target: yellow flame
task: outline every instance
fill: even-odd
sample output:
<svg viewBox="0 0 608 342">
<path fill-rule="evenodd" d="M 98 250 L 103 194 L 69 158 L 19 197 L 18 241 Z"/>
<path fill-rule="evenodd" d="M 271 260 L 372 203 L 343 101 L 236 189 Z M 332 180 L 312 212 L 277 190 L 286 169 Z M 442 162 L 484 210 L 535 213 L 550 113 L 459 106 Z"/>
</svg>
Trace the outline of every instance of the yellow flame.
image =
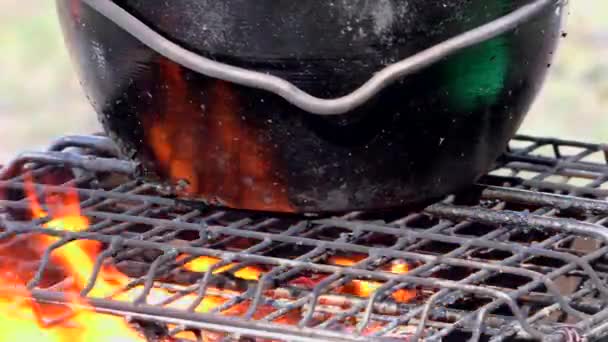
<svg viewBox="0 0 608 342">
<path fill-rule="evenodd" d="M 354 295 L 361 297 L 367 298 L 372 295 L 375 291 L 383 285 L 383 282 L 362 280 L 355 279 L 340 288 L 339 292 Z M 365 255 L 354 254 L 351 256 L 331 256 L 328 261 L 331 264 L 348 267 L 353 266 L 365 258 Z M 391 297 L 396 301 L 402 303 L 406 303 L 411 301 L 416 298 L 417 294 L 415 290 L 409 289 L 399 289 L 391 294 Z M 404 274 L 410 271 L 409 265 L 405 262 L 393 262 L 390 266 L 383 268 L 385 271 L 396 274 Z"/>
<path fill-rule="evenodd" d="M 184 268 L 190 271 L 202 273 L 206 272 L 213 267 L 213 266 L 221 261 L 221 259 L 207 256 L 203 256 L 195 259 L 185 264 Z M 247 266 L 240 269 L 234 273 L 234 276 L 241 279 L 254 281 L 255 280 L 259 280 L 263 272 L 259 267 L 253 266 Z M 221 267 L 213 271 L 213 274 L 220 274 L 225 272 L 237 264 L 231 263 Z"/>
<path fill-rule="evenodd" d="M 17 340 L 50 342 L 71 340 L 100 342 L 111 341 L 145 341 L 122 318 L 95 313 L 83 299 L 72 293 L 72 302 L 84 308 L 78 311 L 69 321 L 69 326 L 62 325 L 46 328 L 40 326 L 39 319 L 31 300 L 18 302 L 15 308 L 15 298 L 0 298 L 0 312 L 12 313 L 4 316 L 0 323 L 0 340 L 5 341 Z M 89 219 L 81 214 L 79 197 L 75 190 L 51 198 L 47 197 L 50 213 L 44 210 L 41 205 L 35 190 L 31 174 L 25 174 L 25 192 L 30 204 L 31 215 L 35 218 L 52 218 L 42 226 L 49 229 L 77 232 L 87 230 L 90 224 Z M 89 251 L 98 249 L 100 242 L 79 240 L 62 246 L 54 250 L 52 255 L 54 260 L 59 262 L 65 266 L 73 277 L 78 290 L 84 288 L 93 271 L 96 254 Z M 114 285 L 105 280 L 111 277 L 116 282 L 126 284 L 127 277 L 110 268 L 103 268 L 90 295 L 97 297 L 107 296 L 120 285 Z M 58 238 L 44 235 L 38 237 L 40 243 L 47 247 L 58 240 Z M 6 283 L 8 279 L 0 279 L 1 283 Z M 13 280 L 13 286 L 18 286 Z"/>
</svg>

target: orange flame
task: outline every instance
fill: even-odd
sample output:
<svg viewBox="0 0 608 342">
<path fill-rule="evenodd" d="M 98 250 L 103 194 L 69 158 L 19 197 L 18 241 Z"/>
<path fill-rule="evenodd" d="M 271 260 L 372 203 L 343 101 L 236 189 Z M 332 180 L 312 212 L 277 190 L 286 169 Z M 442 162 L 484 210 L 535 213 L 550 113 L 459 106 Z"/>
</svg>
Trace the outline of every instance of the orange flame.
<svg viewBox="0 0 608 342">
<path fill-rule="evenodd" d="M 71 339 L 79 341 L 144 341 L 143 337 L 121 318 L 98 313 L 78 294 L 86 285 L 93 272 L 96 259 L 102 247 L 98 241 L 77 240 L 63 245 L 52 252 L 52 262 L 63 267 L 64 276 L 69 275 L 72 280 L 65 291 L 72 305 L 73 314 L 66 320 L 51 326 L 45 324 L 52 309 L 48 305 L 36 302 L 28 292 L 23 281 L 27 277 L 14 273 L 13 268 L 0 269 L 0 312 L 12 313 L 0 320 L 0 340 L 13 340 L 20 338 L 28 341 L 57 342 Z M 25 189 L 32 217 L 48 221 L 43 225 L 46 229 L 77 232 L 86 231 L 90 225 L 90 220 L 82 214 L 78 194 L 74 189 L 64 194 L 45 194 L 44 207 L 40 201 L 30 175 L 26 175 Z M 145 301 L 152 305 L 162 305 L 173 309 L 184 310 L 196 304 L 195 312 L 205 313 L 218 309 L 232 298 L 243 295 L 238 291 L 210 287 L 206 296 L 199 300 L 196 294 L 177 296 L 178 290 L 153 286 Z M 89 295 L 95 298 L 110 298 L 114 300 L 131 302 L 142 294 L 143 286 L 128 288 L 129 278 L 112 266 L 103 266 Z M 371 296 L 383 283 L 378 281 L 355 279 L 337 289 L 339 293 L 363 297 Z M 219 257 L 201 256 L 183 265 L 186 270 L 203 274 L 222 261 Z M 257 265 L 249 265 L 234 272 L 234 277 L 257 282 L 267 270 Z M 346 256 L 332 256 L 328 263 L 350 268 L 364 259 L 366 255 L 353 254 Z M 302 319 L 302 311 L 293 310 L 275 319 L 276 324 L 296 324 Z M 242 316 L 250 307 L 251 301 L 244 301 L 220 312 L 227 316 Z M 392 298 L 399 303 L 409 302 L 416 297 L 416 290 L 400 289 L 392 293 Z M 407 273 L 410 269 L 408 263 L 401 261 L 394 261 L 381 269 L 386 272 L 401 274 Z M 44 250 L 60 238 L 38 233 L 31 240 Z M 254 314 L 253 319 L 260 319 L 277 310 L 273 306 L 262 304 Z M 222 340 L 222 334 L 204 333 L 202 341 L 209 342 Z M 230 263 L 214 270 L 214 275 L 227 272 L 238 264 Z M 310 282 L 312 287 L 317 280 L 311 275 Z"/>
<path fill-rule="evenodd" d="M 89 219 L 81 214 L 79 196 L 73 189 L 65 194 L 58 194 L 47 196 L 46 201 L 51 215 L 44 211 L 36 194 L 30 174 L 26 174 L 25 190 L 30 203 L 32 216 L 39 218 L 53 217 L 50 221 L 44 224 L 45 228 L 77 232 L 86 230 L 89 226 Z M 60 263 L 69 269 L 70 273 L 73 277 L 78 288 L 84 288 L 93 272 L 95 260 L 94 256 L 99 251 L 100 243 L 96 241 L 79 240 L 65 245 L 55 250 L 53 256 L 59 259 Z M 109 283 L 105 279 L 112 279 L 120 285 L 127 285 L 128 278 L 113 268 L 103 267 L 94 287 L 90 293 L 91 297 L 105 297 L 110 295 L 117 286 Z M 57 241 L 58 237 L 42 236 L 44 245 L 47 246 Z"/>
<path fill-rule="evenodd" d="M 339 290 L 340 293 L 350 294 L 361 297 L 367 298 L 371 295 L 384 284 L 381 282 L 355 279 L 343 286 Z M 328 261 L 331 264 L 348 267 L 353 266 L 367 257 L 364 255 L 354 254 L 350 256 L 331 256 Z M 415 290 L 409 289 L 399 289 L 391 294 L 391 296 L 396 302 L 403 303 L 407 303 L 416 298 L 417 294 Z M 395 274 L 404 274 L 410 271 L 409 266 L 406 262 L 394 262 L 389 265 L 384 267 L 383 270 Z"/>
<path fill-rule="evenodd" d="M 44 342 L 83 341 L 101 342 L 110 341 L 144 341 L 136 332 L 130 329 L 122 318 L 94 313 L 85 303 L 80 303 L 84 309 L 74 313 L 68 321 L 47 327 L 43 326 L 41 314 L 41 304 L 35 303 L 29 296 L 23 283 L 16 283 L 14 279 L 9 282 L 5 279 L 0 279 L 0 287 L 10 287 L 15 291 L 12 296 L 6 296 L 0 297 L 0 312 L 4 313 L 0 323 L 0 341 L 31 341 Z"/>
<path fill-rule="evenodd" d="M 48 342 L 64 341 L 70 338 L 86 341 L 144 341 L 122 318 L 95 313 L 77 293 L 85 287 L 93 272 L 96 257 L 99 253 L 101 246 L 97 241 L 78 240 L 64 245 L 54 250 L 52 254 L 52 260 L 64 266 L 73 279 L 74 287 L 68 294 L 72 303 L 81 308 L 69 320 L 69 328 L 59 327 L 46 328 L 40 323 L 41 318 L 36 309 L 36 304 L 31 298 L 20 281 L 7 277 L 12 272 L 3 272 L 0 276 L 0 287 L 20 288 L 22 301 L 16 301 L 11 297 L 0 297 L 0 310 L 7 312 L 18 309 L 19 314 L 0 322 L 0 337 L 37 337 L 30 340 Z M 80 202 L 77 192 L 73 190 L 65 194 L 46 195 L 45 203 L 49 211 L 43 208 L 35 189 L 31 174 L 26 174 L 24 187 L 29 204 L 32 217 L 40 219 L 51 219 L 42 226 L 49 229 L 78 232 L 88 229 L 91 221 L 81 213 Z M 115 300 L 131 302 L 142 293 L 144 287 L 138 286 L 122 293 L 115 293 L 122 288 L 126 288 L 129 278 L 113 267 L 103 266 L 97 278 L 95 285 L 88 295 L 97 298 L 111 297 Z M 194 311 L 203 313 L 208 312 L 220 306 L 227 301 L 226 295 L 237 296 L 239 292 L 211 289 L 220 292 L 224 296 L 206 295 Z M 153 287 L 146 299 L 149 304 L 159 304 L 174 296 L 174 292 L 161 288 Z M 203 257 L 194 260 L 187 264 L 192 271 L 203 272 L 221 260 L 215 258 Z M 235 272 L 236 277 L 249 280 L 258 280 L 264 270 L 256 266 L 248 266 Z M 197 299 L 197 295 L 186 295 L 166 305 L 169 308 L 185 310 Z M 44 248 L 56 242 L 59 238 L 46 235 L 36 235 L 37 242 Z M 230 264 L 218 269 L 214 273 L 225 272 L 235 264 Z"/>
<path fill-rule="evenodd" d="M 97 313 L 77 294 L 86 284 L 93 271 L 95 251 L 99 249 L 99 243 L 94 241 L 76 241 L 62 246 L 54 250 L 52 256 L 53 261 L 64 266 L 73 278 L 75 289 L 70 289 L 67 294 L 74 308 L 78 308 L 68 321 L 48 327 L 43 326 L 43 312 L 36 308 L 45 306 L 37 303 L 31 298 L 19 276 L 9 271 L 0 272 L 0 286 L 17 292 L 17 296 L 0 296 L 0 312 L 9 313 L 0 320 L 0 336 L 3 341 L 18 340 L 51 342 L 72 340 L 83 341 L 143 341 L 144 339 L 121 318 Z M 47 195 L 46 202 L 49 212 L 43 209 L 35 190 L 31 174 L 25 174 L 25 192 L 30 205 L 30 213 L 35 218 L 42 219 L 51 218 L 43 226 L 49 229 L 64 230 L 76 232 L 86 230 L 89 226 L 89 219 L 81 214 L 78 194 L 74 190 L 65 194 Z M 122 282 L 126 280 L 126 276 L 116 276 L 121 274 L 113 269 L 103 269 L 91 293 L 94 296 L 106 296 L 117 286 L 105 280 L 111 278 L 115 281 Z M 35 235 L 36 241 L 45 248 L 59 240 L 59 238 L 46 235 Z"/>
<path fill-rule="evenodd" d="M 139 341 L 144 340 L 120 318 L 94 313 L 77 293 L 86 286 L 94 268 L 95 258 L 99 253 L 101 246 L 99 242 L 80 240 L 63 245 L 52 252 L 53 261 L 63 265 L 71 276 L 75 287 L 69 294 L 73 304 L 77 304 L 81 309 L 69 321 L 71 325 L 68 330 L 61 328 L 45 328 L 39 323 L 41 319 L 35 305 L 22 284 L 17 287 L 23 288 L 22 297 L 28 300 L 15 302 L 13 298 L 0 298 L 0 310 L 6 308 L 5 312 L 9 312 L 9 307 L 18 306 L 21 314 L 0 323 L 0 327 L 6 327 L 13 337 L 23 337 L 36 336 L 41 341 L 62 341 L 72 338 L 89 341 L 113 340 L 128 341 Z M 45 202 L 48 211 L 43 208 L 35 189 L 31 174 L 26 174 L 24 186 L 32 217 L 40 219 L 50 219 L 43 226 L 49 229 L 78 232 L 88 229 L 91 221 L 81 213 L 79 197 L 75 189 L 64 194 L 47 194 Z M 115 300 L 131 302 L 142 294 L 143 286 L 138 286 L 122 293 L 116 293 L 120 288 L 125 288 L 129 281 L 128 277 L 113 267 L 103 266 L 97 278 L 95 285 L 88 295 L 95 298 L 111 297 Z M 216 292 L 220 291 L 222 295 L 206 295 L 194 310 L 203 313 L 208 312 L 220 306 L 227 301 L 226 295 L 236 296 L 240 292 L 212 289 Z M 222 260 L 210 257 L 199 257 L 186 264 L 185 268 L 195 272 L 204 272 Z M 172 298 L 176 293 L 165 289 L 153 287 L 145 300 L 150 304 L 158 304 Z M 264 271 L 258 266 L 248 266 L 235 271 L 234 276 L 246 280 L 259 280 Z M 196 295 L 190 294 L 173 301 L 165 306 L 175 309 L 187 309 L 198 299 Z M 60 238 L 44 235 L 37 235 L 36 239 L 44 249 Z M 6 277 L 0 275 L 0 286 L 7 284 L 12 288 L 18 285 L 18 281 L 4 281 Z M 214 270 L 216 274 L 225 272 L 236 265 L 232 263 Z M 227 316 L 235 311 L 226 311 Z M 19 328 L 8 329 L 11 326 Z"/>
</svg>

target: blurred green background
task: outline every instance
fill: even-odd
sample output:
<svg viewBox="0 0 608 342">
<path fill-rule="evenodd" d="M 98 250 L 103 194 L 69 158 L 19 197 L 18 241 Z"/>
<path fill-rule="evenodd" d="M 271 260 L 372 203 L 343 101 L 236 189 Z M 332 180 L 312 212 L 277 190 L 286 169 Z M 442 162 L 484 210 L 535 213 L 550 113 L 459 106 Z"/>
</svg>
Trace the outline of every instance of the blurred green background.
<svg viewBox="0 0 608 342">
<path fill-rule="evenodd" d="M 54 137 L 71 133 L 88 133 L 100 130 L 95 117 L 75 79 L 61 36 L 52 0 L 0 0 L 0 161 L 4 161 L 20 150 L 42 148 Z M 568 37 L 562 41 L 557 59 L 553 65 L 550 77 L 522 128 L 521 133 L 562 137 L 595 142 L 608 142 L 608 0 L 573 0 L 570 4 L 567 28 Z"/>
</svg>

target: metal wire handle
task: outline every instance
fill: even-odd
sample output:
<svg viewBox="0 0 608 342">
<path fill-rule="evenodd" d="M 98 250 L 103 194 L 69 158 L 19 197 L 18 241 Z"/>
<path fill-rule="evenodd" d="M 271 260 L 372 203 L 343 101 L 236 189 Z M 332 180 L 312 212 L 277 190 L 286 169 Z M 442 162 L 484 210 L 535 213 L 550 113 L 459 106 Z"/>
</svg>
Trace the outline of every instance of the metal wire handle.
<svg viewBox="0 0 608 342">
<path fill-rule="evenodd" d="M 312 96 L 286 80 L 272 75 L 238 67 L 211 60 L 178 45 L 165 38 L 122 8 L 109 0 L 81 0 L 143 43 L 161 55 L 191 70 L 210 77 L 241 85 L 268 91 L 278 95 L 297 107 L 312 114 L 328 116 L 344 114 L 364 104 L 382 90 L 400 78 L 425 68 L 458 51 L 496 37 L 514 28 L 533 17 L 552 4 L 561 7 L 566 3 L 562 0 L 536 0 L 529 4 L 524 5 L 510 13 L 493 21 L 459 35 L 393 64 L 387 66 L 379 71 L 361 86 L 348 95 L 331 99 L 325 99 Z"/>
</svg>

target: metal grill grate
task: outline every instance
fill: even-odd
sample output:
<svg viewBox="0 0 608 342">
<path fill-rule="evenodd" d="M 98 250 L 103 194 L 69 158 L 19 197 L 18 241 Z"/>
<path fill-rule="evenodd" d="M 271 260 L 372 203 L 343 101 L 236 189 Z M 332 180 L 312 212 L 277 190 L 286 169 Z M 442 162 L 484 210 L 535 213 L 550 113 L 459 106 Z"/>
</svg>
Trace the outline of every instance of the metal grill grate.
<svg viewBox="0 0 608 342">
<path fill-rule="evenodd" d="M 382 213 L 353 212 L 339 217 L 279 216 L 191 206 L 160 196 L 162 189 L 133 180 L 134 164 L 116 159 L 113 145 L 103 137 L 71 137 L 59 139 L 48 152 L 24 154 L 6 166 L 0 174 L 0 249 L 38 234 L 60 237 L 36 262 L 21 266 L 32 270 L 28 285 L 34 298 L 44 302 L 69 303 L 60 286 L 44 280 L 52 270 L 51 251 L 75 240 L 98 240 L 105 246 L 83 295 L 99 311 L 130 317 L 134 321 L 155 325 L 157 333 L 185 341 L 257 338 L 286 341 L 435 340 L 467 340 L 544 339 L 551 341 L 595 340 L 608 335 L 608 206 L 608 147 L 604 146 L 522 136 L 515 139 L 497 167 L 468 192 L 449 197 L 422 210 L 408 209 Z M 84 214 L 93 221 L 88 231 L 76 232 L 44 228 L 44 220 L 32 220 L 26 215 L 29 204 L 24 194 L 24 169 L 31 169 L 37 192 L 66 192 L 75 187 L 79 193 Z M 130 276 L 131 283 L 105 298 L 92 298 L 90 291 L 102 265 L 110 263 Z M 202 257 L 212 257 L 216 261 L 201 273 L 184 266 Z M 368 286 L 365 296 L 344 291 L 352 286 Z M 241 275 L 248 267 L 259 271 L 259 279 Z M 158 299 L 155 293 L 159 288 L 172 295 Z M 408 273 L 395 272 L 396 265 L 408 265 Z M 217 304 L 200 309 L 211 299 Z"/>
</svg>

